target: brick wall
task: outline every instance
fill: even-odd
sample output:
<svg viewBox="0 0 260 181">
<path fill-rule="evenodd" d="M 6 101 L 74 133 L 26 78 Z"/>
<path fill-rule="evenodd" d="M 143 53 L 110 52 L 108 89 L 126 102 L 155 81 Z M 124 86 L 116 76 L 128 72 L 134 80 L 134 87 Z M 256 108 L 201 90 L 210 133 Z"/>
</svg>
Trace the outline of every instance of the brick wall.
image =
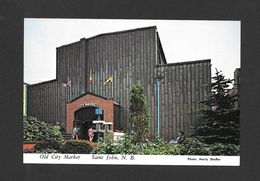
<svg viewBox="0 0 260 181">
<path fill-rule="evenodd" d="M 95 106 L 103 109 L 104 111 L 104 120 L 107 122 L 112 122 L 114 126 L 114 101 L 103 98 L 99 96 L 97 96 L 90 94 L 88 94 L 84 95 L 84 96 L 74 100 L 71 102 L 67 103 L 66 108 L 66 131 L 68 133 L 72 133 L 73 124 L 74 118 L 75 120 L 74 115 L 75 111 L 77 111 L 81 105 L 86 104 L 91 104 L 95 105 Z M 113 131 L 113 126 L 112 129 Z"/>
</svg>

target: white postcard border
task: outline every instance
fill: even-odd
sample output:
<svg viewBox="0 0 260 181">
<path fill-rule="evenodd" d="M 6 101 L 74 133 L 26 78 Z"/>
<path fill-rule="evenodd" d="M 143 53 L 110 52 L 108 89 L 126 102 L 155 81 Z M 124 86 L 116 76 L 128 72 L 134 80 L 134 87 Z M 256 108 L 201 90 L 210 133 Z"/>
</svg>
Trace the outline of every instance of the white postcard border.
<svg viewBox="0 0 260 181">
<path fill-rule="evenodd" d="M 49 154 L 23 153 L 23 163 L 26 164 L 77 164 L 100 165 L 181 165 L 186 166 L 184 165 L 197 166 L 240 166 L 240 156 L 191 156 L 169 155 L 130 155 L 108 154 L 61 154 L 55 153 Z"/>
</svg>

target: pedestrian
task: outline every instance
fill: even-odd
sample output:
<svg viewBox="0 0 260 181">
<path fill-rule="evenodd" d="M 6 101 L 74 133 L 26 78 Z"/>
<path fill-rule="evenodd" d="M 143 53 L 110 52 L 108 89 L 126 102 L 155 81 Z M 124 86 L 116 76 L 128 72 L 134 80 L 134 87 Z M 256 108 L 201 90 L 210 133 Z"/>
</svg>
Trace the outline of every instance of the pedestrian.
<svg viewBox="0 0 260 181">
<path fill-rule="evenodd" d="M 91 126 L 88 130 L 88 137 L 90 142 L 92 142 L 94 136 L 94 132 Z"/>
<path fill-rule="evenodd" d="M 72 133 L 73 139 L 74 139 L 78 140 L 79 130 L 79 128 L 77 127 L 73 127 L 73 129 Z"/>
</svg>

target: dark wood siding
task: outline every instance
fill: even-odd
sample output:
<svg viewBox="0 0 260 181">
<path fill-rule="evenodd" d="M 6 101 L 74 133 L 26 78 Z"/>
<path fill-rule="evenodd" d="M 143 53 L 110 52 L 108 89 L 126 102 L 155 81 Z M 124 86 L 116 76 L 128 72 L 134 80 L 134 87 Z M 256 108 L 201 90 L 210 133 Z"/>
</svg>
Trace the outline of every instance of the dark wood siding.
<svg viewBox="0 0 260 181">
<path fill-rule="evenodd" d="M 54 81 L 50 81 L 42 83 L 29 86 L 28 87 L 28 115 L 37 117 L 39 119 L 46 122 L 51 123 L 56 123 L 56 121 L 59 121 L 58 116 L 59 108 L 59 104 L 57 95 L 58 93 L 57 82 L 55 79 Z"/>
<path fill-rule="evenodd" d="M 200 122 L 198 116 L 202 106 L 200 102 L 205 99 L 209 92 L 208 86 L 207 86 L 210 82 L 211 73 L 210 70 L 211 66 L 210 64 L 210 60 L 203 60 L 201 61 L 187 62 L 183 63 L 169 64 L 162 66 L 157 67 L 157 74 L 163 75 L 163 79 L 161 81 L 161 89 L 160 93 L 161 101 L 161 108 L 160 110 L 161 114 L 160 118 L 161 122 L 161 132 L 163 137 L 168 138 L 174 137 L 177 135 L 178 129 L 184 131 L 188 136 L 193 129 L 197 127 Z M 155 119 L 155 127 L 153 131 L 156 132 L 157 128 L 157 119 Z"/>
<path fill-rule="evenodd" d="M 154 92 L 150 90 L 153 86 L 154 68 L 156 59 L 155 55 L 156 45 L 155 39 L 156 35 L 156 27 L 150 27 L 150 28 L 111 34 L 107 34 L 87 40 L 87 51 L 86 60 L 88 69 L 86 74 L 90 74 L 93 70 L 93 80 L 88 87 L 88 91 L 95 93 L 108 98 L 112 98 L 120 104 L 121 117 L 121 121 L 120 125 L 127 130 L 128 126 L 129 110 L 128 112 L 129 102 L 129 92 L 132 84 L 139 83 L 144 86 L 146 94 L 146 100 L 149 105 L 149 113 L 152 109 L 151 104 L 151 99 L 147 97 L 154 96 Z M 105 80 L 109 78 L 109 76 L 113 76 L 113 82 L 104 85 Z"/>
<path fill-rule="evenodd" d="M 150 132 L 154 137 L 157 133 L 157 104 L 156 83 L 155 78 L 157 74 L 163 75 L 160 88 L 161 110 L 160 118 L 161 120 L 161 135 L 165 138 L 170 138 L 176 136 L 178 129 L 182 130 L 187 134 L 199 124 L 198 116 L 198 112 L 201 108 L 200 101 L 204 99 L 208 92 L 206 85 L 210 82 L 211 74 L 210 60 L 206 60 L 171 64 L 166 64 L 165 58 L 158 34 L 155 27 L 148 27 L 139 29 L 99 35 L 88 39 L 82 39 L 77 42 L 57 48 L 57 80 L 28 86 L 28 114 L 38 117 L 47 122 L 60 121 L 65 127 L 66 114 L 65 103 L 87 92 L 91 92 L 105 97 L 114 99 L 121 106 L 116 109 L 121 111 L 116 115 L 121 117 L 116 123 L 117 128 L 121 127 L 128 132 L 129 104 L 129 92 L 133 84 L 138 83 L 144 86 L 145 93 L 145 97 L 150 115 Z M 66 87 L 62 86 L 63 82 L 71 79 L 71 87 Z M 112 75 L 113 81 L 104 85 L 104 82 Z M 88 81 L 91 75 L 92 81 Z"/>
<path fill-rule="evenodd" d="M 87 80 L 86 73 L 86 65 L 85 61 L 86 57 L 86 43 L 85 39 L 81 39 L 81 41 L 67 45 L 57 48 L 57 73 L 58 101 L 60 106 L 59 108 L 58 119 L 65 125 L 66 121 L 66 111 L 65 106 L 67 102 L 82 94 L 86 92 L 86 85 L 87 87 L 86 80 Z M 62 83 L 69 80 L 71 81 L 71 86 L 64 87 Z"/>
</svg>

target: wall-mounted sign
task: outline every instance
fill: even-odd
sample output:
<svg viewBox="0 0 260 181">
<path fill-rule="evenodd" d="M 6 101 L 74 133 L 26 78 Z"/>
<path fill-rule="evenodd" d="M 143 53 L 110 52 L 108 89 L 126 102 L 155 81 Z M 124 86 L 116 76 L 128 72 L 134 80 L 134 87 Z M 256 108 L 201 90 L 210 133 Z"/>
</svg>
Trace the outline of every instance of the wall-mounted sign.
<svg viewBox="0 0 260 181">
<path fill-rule="evenodd" d="M 96 103 L 86 103 L 82 104 L 78 106 L 77 105 L 77 109 L 78 109 L 89 106 L 98 106 L 98 104 Z"/>
<path fill-rule="evenodd" d="M 100 108 L 96 108 L 95 110 L 95 114 L 98 115 L 102 115 L 103 114 L 103 110 Z"/>
</svg>

